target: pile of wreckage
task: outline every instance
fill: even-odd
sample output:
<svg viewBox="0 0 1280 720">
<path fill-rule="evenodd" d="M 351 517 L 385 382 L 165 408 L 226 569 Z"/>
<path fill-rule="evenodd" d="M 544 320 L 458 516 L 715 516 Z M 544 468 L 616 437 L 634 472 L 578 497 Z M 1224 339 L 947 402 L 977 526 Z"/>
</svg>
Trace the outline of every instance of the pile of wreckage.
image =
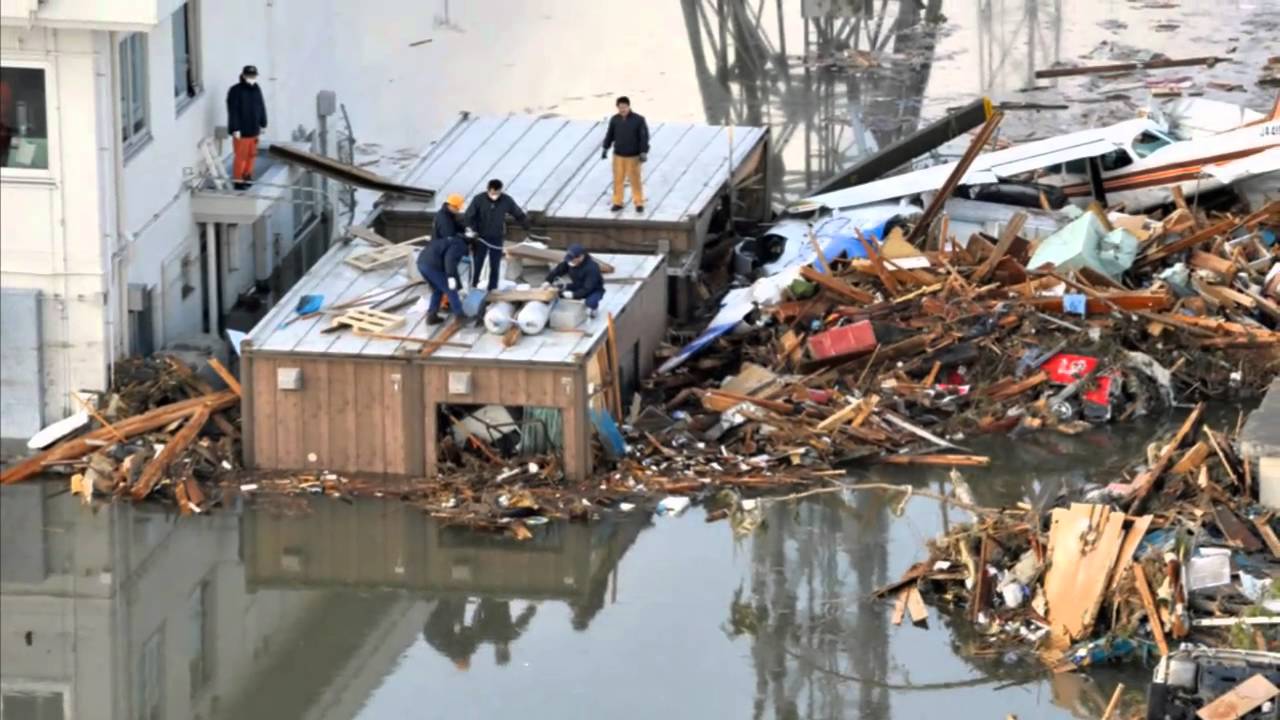
<svg viewBox="0 0 1280 720">
<path fill-rule="evenodd" d="M 239 383 L 216 358 L 211 358 L 208 365 L 230 388 L 215 392 L 210 379 L 200 376 L 181 360 L 168 354 L 144 358 L 129 358 L 114 364 L 112 391 L 99 398 L 83 398 L 73 393 L 83 410 L 43 429 L 27 443 L 30 449 L 40 451 L 0 472 L 0 484 L 17 483 L 54 469 L 71 469 L 71 491 L 88 503 L 93 497 L 128 497 L 138 501 L 154 496 L 174 504 L 184 515 L 209 508 L 205 489 L 219 478 L 240 470 Z"/>
<path fill-rule="evenodd" d="M 1274 652 L 1280 649 L 1280 588 L 1273 583 L 1280 565 L 1280 521 L 1258 503 L 1258 488 L 1248 459 L 1237 454 L 1230 433 L 1215 431 L 1202 421 L 1202 405 L 1195 408 L 1168 441 L 1152 443 L 1145 463 L 1134 469 L 1131 479 L 1083 491 L 1079 499 L 1042 512 L 1028 506 L 996 510 L 967 506 L 975 519 L 928 543 L 929 558 L 910 567 L 899 580 L 876 591 L 876 596 L 896 598 L 894 622 L 901 622 L 905 609 L 932 602 L 975 625 L 985 640 L 977 652 L 1003 653 L 1017 646 L 1034 645 L 1041 660 L 1057 672 L 1127 658 L 1170 655 L 1176 644 Z M 957 496 L 963 497 L 963 481 L 956 478 Z"/>
<path fill-rule="evenodd" d="M 1280 132 L 1280 98 L 1269 116 L 1224 103 L 1179 101 L 1176 124 L 1145 118 L 988 152 L 1003 114 L 990 112 L 958 161 L 823 192 L 792 205 L 790 216 L 738 248 L 732 265 L 741 282 L 721 298 L 717 314 L 678 350 L 673 344 L 648 388 L 659 403 L 629 418 L 630 441 L 639 448 L 615 475 L 680 493 L 711 481 L 743 487 L 768 487 L 823 479 L 853 461 L 905 464 L 982 465 L 989 459 L 966 451 L 963 438 L 980 433 L 1050 429 L 1074 434 L 1095 423 L 1122 421 L 1200 400 L 1244 398 L 1261 392 L 1280 369 L 1280 199 L 1280 147 L 1269 137 Z M 1191 180 L 1181 169 L 1210 149 L 1231 146 L 1236 151 L 1216 165 L 1197 165 Z M 877 173 L 904 156 L 868 159 L 861 164 Z"/>
</svg>

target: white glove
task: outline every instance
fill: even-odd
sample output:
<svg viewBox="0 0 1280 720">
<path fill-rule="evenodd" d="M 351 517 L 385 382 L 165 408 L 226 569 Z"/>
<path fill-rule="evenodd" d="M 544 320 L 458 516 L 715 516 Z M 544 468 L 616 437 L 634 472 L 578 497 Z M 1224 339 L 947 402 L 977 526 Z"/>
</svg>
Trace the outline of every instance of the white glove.
<svg viewBox="0 0 1280 720">
<path fill-rule="evenodd" d="M 568 299 L 574 299 L 575 295 L 573 291 L 569 290 L 564 290 L 561 294 L 563 298 Z"/>
<path fill-rule="evenodd" d="M 541 285 L 542 290 L 543 289 L 547 289 L 551 287 L 552 286 L 550 282 L 546 281 L 544 281 Z"/>
<path fill-rule="evenodd" d="M 464 233 L 465 237 L 470 238 L 476 238 L 476 232 L 471 228 L 467 228 Z"/>
<path fill-rule="evenodd" d="M 238 131 L 236 131 L 232 133 L 233 138 L 238 139 L 242 138 L 241 137 L 241 133 Z"/>
<path fill-rule="evenodd" d="M 458 282 L 457 279 L 450 277 L 448 280 L 448 288 L 451 290 L 457 290 L 458 286 Z"/>
</svg>

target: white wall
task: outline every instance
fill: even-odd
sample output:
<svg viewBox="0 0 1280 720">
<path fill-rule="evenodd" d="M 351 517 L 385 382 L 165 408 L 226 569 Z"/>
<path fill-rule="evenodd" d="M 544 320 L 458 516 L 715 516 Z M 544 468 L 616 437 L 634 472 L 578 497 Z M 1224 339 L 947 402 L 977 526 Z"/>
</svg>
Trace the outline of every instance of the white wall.
<svg viewBox="0 0 1280 720">
<path fill-rule="evenodd" d="M 215 127 L 226 124 L 225 96 L 244 64 L 257 65 L 270 119 L 266 138 L 287 140 L 292 130 L 300 125 L 310 129 L 316 125 L 314 98 L 339 58 L 334 55 L 331 3 L 296 0 L 264 4 L 257 0 L 199 1 L 198 45 L 203 92 L 178 113 L 173 95 L 173 18 L 165 17 L 148 35 L 149 107 L 150 142 L 129 155 L 124 166 L 124 216 L 132 241 L 129 247 L 129 282 L 155 286 L 163 300 L 162 319 L 156 325 L 156 346 L 200 332 L 203 283 L 199 265 L 201 233 L 192 219 L 190 195 L 183 186 L 184 173 L 199 169 L 198 141 L 214 134 Z M 252 271 L 224 274 L 224 308 L 230 307 L 237 293 L 248 288 L 253 279 Z M 202 290 L 182 297 L 178 269 L 184 256 L 191 258 L 191 281 Z M 277 205 L 270 214 L 289 223 L 290 205 Z M 283 235 L 292 241 L 291 223 Z"/>
<path fill-rule="evenodd" d="M 4 0 L 0 14 L 7 22 L 32 22 L 52 27 L 91 29 L 143 29 L 156 23 L 180 1 L 178 0 L 81 0 L 14 0 Z"/>
<path fill-rule="evenodd" d="M 0 62 L 6 65 L 32 64 L 45 69 L 49 136 L 49 172 L 41 177 L 18 177 L 14 172 L 0 172 L 0 286 L 38 289 L 44 294 L 44 347 L 45 421 L 63 417 L 70 408 L 69 390 L 105 388 L 109 350 L 104 299 L 108 284 L 104 251 L 111 216 L 105 216 L 100 187 L 111 182 L 111 169 L 100 147 L 95 108 L 98 78 L 107 68 L 106 46 L 91 31 L 3 28 L 0 32 Z"/>
</svg>

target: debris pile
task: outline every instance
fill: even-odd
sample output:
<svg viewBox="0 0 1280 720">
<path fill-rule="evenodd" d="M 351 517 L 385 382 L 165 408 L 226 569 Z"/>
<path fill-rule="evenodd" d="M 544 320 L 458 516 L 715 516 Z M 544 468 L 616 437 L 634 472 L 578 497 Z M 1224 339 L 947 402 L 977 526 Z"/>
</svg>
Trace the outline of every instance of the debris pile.
<svg viewBox="0 0 1280 720">
<path fill-rule="evenodd" d="M 0 478 L 2 485 L 19 482 L 56 467 L 72 468 L 71 490 L 88 502 L 95 496 L 128 496 L 137 502 L 155 494 L 175 504 L 183 515 L 203 511 L 210 505 L 204 488 L 222 476 L 240 471 L 239 382 L 214 358 L 209 364 L 231 389 L 218 391 L 181 361 L 167 354 L 150 357 L 125 359 L 115 366 L 112 391 L 106 395 L 100 409 L 76 396 L 98 427 L 75 437 L 51 438 L 51 447 L 5 469 Z"/>
<path fill-rule="evenodd" d="M 1028 507 L 976 511 L 974 522 L 956 526 L 947 535 L 929 542 L 929 559 L 909 568 L 900 580 L 876 591 L 881 597 L 896 596 L 898 605 L 910 607 L 917 597 L 953 610 L 978 627 L 993 653 L 1026 644 L 1035 646 L 1044 662 L 1058 671 L 1152 653 L 1167 657 L 1177 641 L 1244 650 L 1280 651 L 1280 589 L 1272 583 L 1280 567 L 1280 521 L 1257 502 L 1258 490 L 1248 460 L 1235 454 L 1231 435 L 1215 431 L 1202 421 L 1202 406 L 1197 406 L 1170 439 L 1151 445 L 1147 462 L 1135 469 L 1131 480 L 1089 490 L 1079 499 L 1040 513 Z"/>
<path fill-rule="evenodd" d="M 1280 368 L 1280 273 L 1276 262 L 1280 201 L 1253 212 L 1204 212 L 1181 203 L 1164 218 L 1103 212 L 1096 204 L 1039 242 L 1019 237 L 1028 214 L 1016 212 L 997 238 L 977 233 L 962 244 L 946 232 L 944 221 L 894 219 L 871 233 L 854 230 L 855 244 L 835 256 L 810 237 L 814 258 L 730 293 L 720 314 L 700 336 L 682 350 L 668 349 L 666 364 L 647 386 L 661 400 L 627 425 L 632 445 L 640 450 L 621 465 L 620 474 L 685 492 L 710 481 L 751 488 L 819 479 L 848 461 L 909 464 L 978 465 L 988 461 L 963 449 L 964 439 L 975 434 L 1050 429 L 1074 435 L 1093 423 L 1125 420 L 1197 400 L 1249 397 L 1263 390 Z"/>
</svg>

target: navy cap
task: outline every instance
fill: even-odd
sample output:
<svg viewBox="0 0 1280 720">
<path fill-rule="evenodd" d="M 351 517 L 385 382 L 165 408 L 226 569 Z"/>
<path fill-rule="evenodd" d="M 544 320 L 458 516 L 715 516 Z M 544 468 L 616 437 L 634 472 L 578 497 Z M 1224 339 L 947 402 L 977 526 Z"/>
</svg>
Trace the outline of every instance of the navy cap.
<svg viewBox="0 0 1280 720">
<path fill-rule="evenodd" d="M 585 248 L 580 244 L 575 243 L 568 246 L 565 258 L 567 260 L 572 260 L 585 255 L 586 253 Z"/>
<path fill-rule="evenodd" d="M 247 65 L 243 67 L 241 74 L 245 76 L 258 76 L 258 71 L 255 65 Z"/>
</svg>

